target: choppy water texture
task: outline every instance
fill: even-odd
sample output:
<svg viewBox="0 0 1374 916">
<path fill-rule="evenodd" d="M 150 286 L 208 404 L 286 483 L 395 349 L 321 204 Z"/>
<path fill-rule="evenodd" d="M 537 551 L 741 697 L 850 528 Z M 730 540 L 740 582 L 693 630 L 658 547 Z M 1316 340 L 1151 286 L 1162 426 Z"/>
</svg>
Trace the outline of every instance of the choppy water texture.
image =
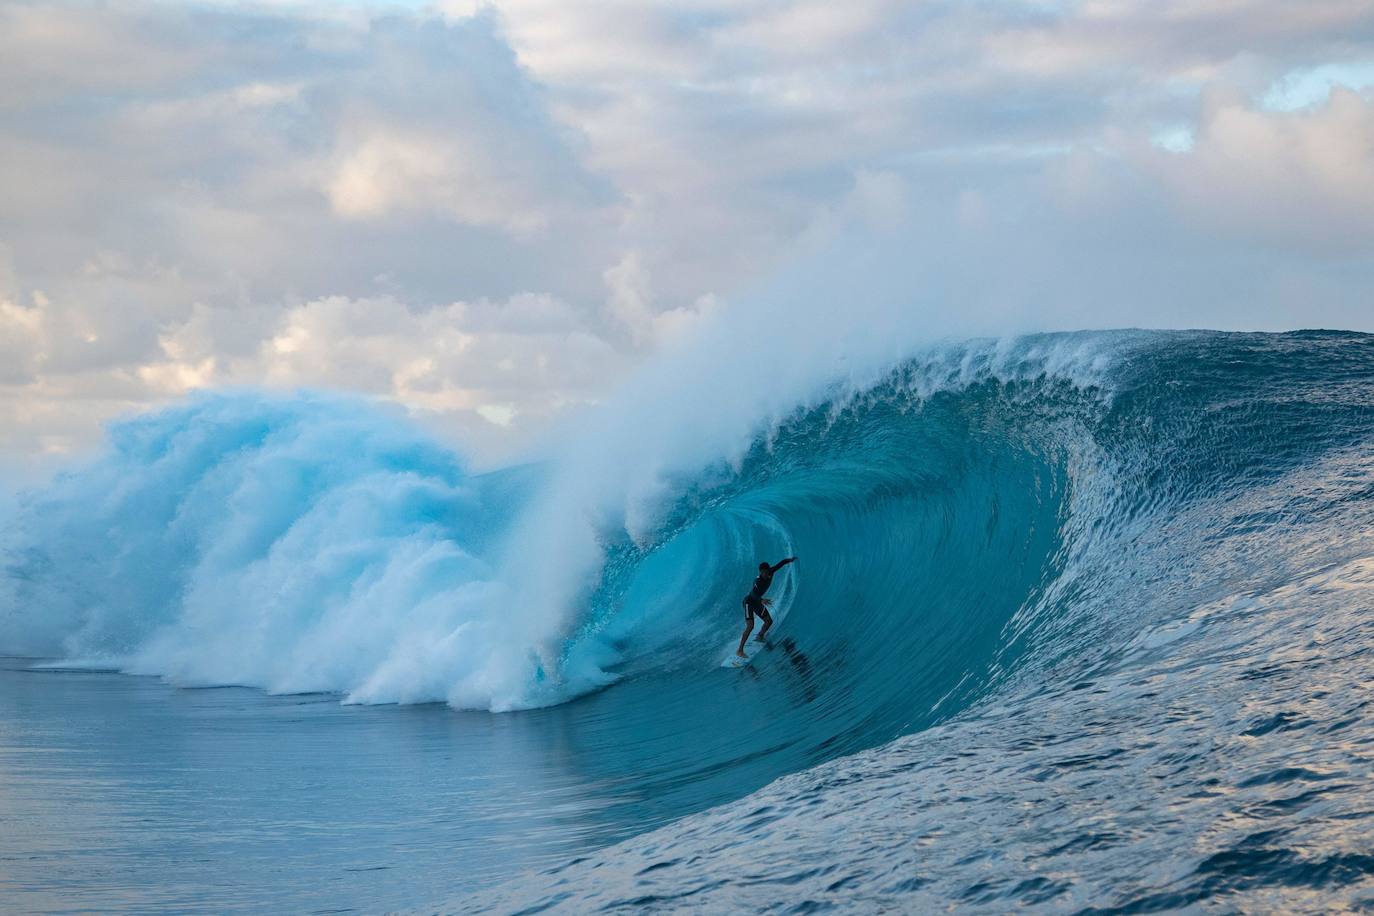
<svg viewBox="0 0 1374 916">
<path fill-rule="evenodd" d="M 122 428 L 108 457 L 21 500 L 9 527 L 0 649 L 164 677 L 183 685 L 243 684 L 279 693 L 327 692 L 308 703 L 246 691 L 171 691 L 152 680 L 10 668 L 22 706 L 0 710 L 0 799 L 45 840 L 36 859 L 8 832 L 0 893 L 38 909 L 110 898 L 133 908 L 172 906 L 157 853 L 176 833 L 222 824 L 234 842 L 204 844 L 183 871 L 241 865 L 199 902 L 210 910 L 312 907 L 487 909 L 771 909 L 984 907 L 1152 911 L 1205 903 L 1261 909 L 1374 904 L 1367 672 L 1374 653 L 1374 337 L 1349 334 L 1250 335 L 1129 333 L 1063 335 L 934 349 L 857 385 L 828 388 L 692 461 L 598 474 L 595 450 L 559 464 L 477 475 L 406 429 L 337 401 L 210 397 Z M 755 562 L 789 553 L 803 558 L 774 588 L 785 618 L 772 647 L 742 672 L 717 668 L 740 624 L 738 602 Z M 95 708 L 125 733 L 190 734 L 231 761 L 220 773 L 248 773 L 241 748 L 263 748 L 265 776 L 210 782 L 185 747 L 53 725 L 63 708 Z M 75 862 L 76 828 L 50 815 L 69 793 L 86 829 L 116 850 Z M 333 705 L 340 694 L 356 703 L 445 701 L 499 713 Z M 177 785 L 176 804 L 154 804 L 162 785 Z M 382 877 L 367 883 L 344 876 L 374 866 Z M 313 758 L 315 781 L 287 778 Z M 238 742 L 221 741 L 229 715 Z"/>
</svg>

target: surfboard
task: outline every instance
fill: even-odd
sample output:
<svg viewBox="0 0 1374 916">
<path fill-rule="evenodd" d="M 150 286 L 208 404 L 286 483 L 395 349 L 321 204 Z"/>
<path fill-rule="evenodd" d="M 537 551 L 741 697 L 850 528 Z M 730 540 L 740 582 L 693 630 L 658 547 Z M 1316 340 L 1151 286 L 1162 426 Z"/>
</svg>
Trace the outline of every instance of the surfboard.
<svg viewBox="0 0 1374 916">
<path fill-rule="evenodd" d="M 733 648 L 725 660 L 721 663 L 721 667 L 736 669 L 748 666 L 760 649 L 764 648 L 766 644 L 755 642 L 752 637 L 745 648 L 746 658 L 740 658 L 735 652 Z"/>
<path fill-rule="evenodd" d="M 735 653 L 738 646 L 738 635 L 728 649 L 728 653 L 719 667 L 726 668 L 742 668 L 748 666 L 759 652 L 769 647 L 768 643 L 756 641 L 757 629 L 749 635 L 750 637 L 744 648 L 747 658 L 740 659 Z M 785 609 L 774 612 L 774 626 L 770 631 L 770 637 L 785 615 Z"/>
</svg>

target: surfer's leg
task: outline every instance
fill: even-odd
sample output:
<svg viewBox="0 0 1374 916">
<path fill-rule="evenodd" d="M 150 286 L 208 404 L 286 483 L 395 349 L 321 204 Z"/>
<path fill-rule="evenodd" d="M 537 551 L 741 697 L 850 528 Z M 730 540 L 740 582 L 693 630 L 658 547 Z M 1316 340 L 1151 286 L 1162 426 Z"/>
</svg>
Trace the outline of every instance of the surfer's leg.
<svg viewBox="0 0 1374 916">
<path fill-rule="evenodd" d="M 756 609 L 756 613 L 763 619 L 763 625 L 757 637 L 757 641 L 763 641 L 773 622 L 771 616 L 765 608 L 761 607 Z"/>
<path fill-rule="evenodd" d="M 745 626 L 736 655 L 742 658 L 747 658 L 744 651 L 744 647 L 754 626 L 753 612 L 746 603 L 746 621 Z"/>
</svg>

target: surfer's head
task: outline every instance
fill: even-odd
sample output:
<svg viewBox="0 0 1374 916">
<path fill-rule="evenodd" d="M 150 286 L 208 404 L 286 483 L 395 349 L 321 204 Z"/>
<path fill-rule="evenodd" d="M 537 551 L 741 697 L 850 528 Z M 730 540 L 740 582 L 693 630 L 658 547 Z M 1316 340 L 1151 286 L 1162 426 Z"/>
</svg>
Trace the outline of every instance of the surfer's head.
<svg viewBox="0 0 1374 916">
<path fill-rule="evenodd" d="M 770 569 L 770 565 L 766 562 L 760 562 L 759 567 L 759 571 L 766 571 Z"/>
</svg>

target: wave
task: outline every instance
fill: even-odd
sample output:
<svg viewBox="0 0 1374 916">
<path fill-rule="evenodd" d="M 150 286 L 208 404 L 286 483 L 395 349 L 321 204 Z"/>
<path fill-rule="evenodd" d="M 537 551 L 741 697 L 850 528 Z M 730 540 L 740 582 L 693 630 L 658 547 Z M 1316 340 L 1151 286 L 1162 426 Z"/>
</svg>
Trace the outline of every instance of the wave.
<svg viewBox="0 0 1374 916">
<path fill-rule="evenodd" d="M 248 685 L 274 692 L 334 692 L 355 703 L 444 703 L 496 711 L 553 705 L 612 684 L 639 683 L 623 702 L 700 719 L 724 701 L 717 665 L 741 629 L 740 599 L 759 560 L 802 557 L 776 585 L 780 644 L 760 664 L 781 666 L 818 705 L 805 728 L 827 755 L 887 738 L 952 714 L 1030 661 L 1051 666 L 1068 630 L 1118 632 L 1131 629 L 1131 612 L 1100 613 L 1115 595 L 1187 560 L 1184 540 L 1160 538 L 1156 524 L 1217 486 L 1224 468 L 1278 472 L 1364 433 L 1360 423 L 1325 423 L 1311 435 L 1249 441 L 1244 422 L 1204 423 L 1206 411 L 1225 411 L 1259 427 L 1260 390 L 1290 391 L 1288 374 L 1349 343 L 1347 337 L 1287 338 L 1301 365 L 1236 335 L 1124 333 L 1052 335 L 940 345 L 876 371 L 829 378 L 769 412 L 720 404 L 663 406 L 663 387 L 648 383 L 609 405 L 557 457 L 481 475 L 399 417 L 346 398 L 318 394 L 204 393 L 174 408 L 116 424 L 104 456 L 20 497 L 3 534 L 0 650 L 164 678 L 181 685 Z M 1166 594 L 1132 605 L 1158 614 Z"/>
<path fill-rule="evenodd" d="M 336 395 L 217 392 L 114 426 L 103 455 L 15 498 L 0 536 L 0 651 L 160 677 L 181 685 L 247 685 L 278 693 L 328 692 L 350 703 L 447 703 L 466 710 L 542 710 L 522 720 L 577 787 L 569 830 L 600 845 L 741 796 L 797 770 L 758 798 L 567 872 L 569 899 L 595 903 L 611 870 L 686 892 L 706 878 L 695 868 L 734 818 L 744 835 L 777 816 L 818 843 L 833 832 L 811 809 L 887 812 L 886 779 L 917 799 L 905 771 L 948 787 L 949 822 L 1009 824 L 1031 806 L 1065 850 L 1082 838 L 1047 807 L 985 791 L 1109 763 L 1128 738 L 1175 780 L 1177 808 L 1215 797 L 1165 730 L 1184 726 L 1233 765 L 1250 750 L 1233 736 L 1285 734 L 1269 704 L 1243 691 L 1277 664 L 1285 673 L 1268 684 L 1324 728 L 1346 729 L 1360 714 L 1333 702 L 1309 708 L 1301 673 L 1328 655 L 1358 668 L 1374 546 L 1374 336 L 1338 333 L 1109 332 L 946 343 L 840 372 L 799 372 L 740 393 L 679 391 L 680 371 L 655 368 L 537 462 L 479 474 L 397 414 Z M 800 556 L 774 583 L 781 622 L 770 647 L 742 672 L 718 669 L 742 629 L 740 602 L 758 561 Z M 940 873 L 978 898 L 976 838 L 944 842 Z M 914 801 L 899 814 L 912 836 L 940 828 Z M 1335 755 L 1331 742 L 1272 752 L 1284 762 Z M 1312 695 L 1359 697 L 1356 675 L 1342 675 Z M 926 891 L 915 885 L 865 898 L 901 908 Z M 1349 651 L 1304 644 L 1314 620 Z M 1130 863 L 1107 855 L 1101 882 L 1110 889 Z M 1094 777 L 1120 795 L 1134 790 L 1105 771 Z M 545 884 L 497 892 L 504 906 Z M 872 849 L 836 853 L 836 860 L 871 861 Z M 986 900 L 1035 902 L 1013 888 Z M 1236 719 L 1215 727 L 1189 710 Z"/>
<path fill-rule="evenodd" d="M 1049 365 L 1084 341 L 951 346 L 910 363 L 868 388 L 830 386 L 817 400 L 738 438 L 745 451 L 691 449 L 639 419 L 596 427 L 561 460 L 480 475 L 397 417 L 348 399 L 320 394 L 204 393 L 177 407 L 116 424 L 105 456 L 21 497 L 6 528 L 0 649 L 166 678 L 179 685 L 252 685 L 276 692 L 340 692 L 354 703 L 449 701 L 453 706 L 499 710 L 555 703 L 645 670 L 702 666 L 719 654 L 739 625 L 739 598 L 758 559 L 800 553 L 796 576 L 779 583 L 780 608 L 802 601 L 789 632 L 801 639 L 826 626 L 850 653 L 901 652 L 914 642 L 951 659 L 993 642 L 1003 622 L 1028 596 L 1061 545 L 1051 536 L 1067 495 L 1066 444 L 1016 423 L 1014 379 L 1027 378 L 1049 405 L 1077 398 Z M 929 615 L 920 627 L 892 611 L 916 606 Z M 978 558 L 991 550 L 1004 560 L 993 570 Z M 607 458 L 601 446 L 610 439 L 623 444 Z"/>
<path fill-rule="evenodd" d="M 652 906 L 664 910 L 1047 908 L 1130 912 L 1210 905 L 1233 909 L 1359 906 L 1368 896 L 1374 861 L 1352 852 L 1367 831 L 1368 664 L 1374 643 L 1374 336 L 1306 331 L 1284 335 L 1160 334 L 1129 342 L 1102 371 L 1102 386 L 1076 387 L 1053 375 L 987 380 L 908 402 L 901 380 L 922 366 L 910 364 L 826 426 L 800 416 L 758 460 L 741 493 L 774 492 L 788 531 L 805 531 L 808 547 L 844 548 L 832 572 L 854 563 L 869 573 L 849 592 L 803 568 L 787 625 L 820 673 L 807 678 L 776 651 L 754 689 L 733 695 L 764 707 L 755 721 L 729 713 L 731 695 L 703 694 L 736 743 L 761 754 L 790 739 L 809 748 L 800 766 L 755 793 L 441 908 L 447 911 L 584 911 Z M 847 430 L 877 453 L 855 473 L 873 483 L 834 503 L 835 470 Z M 684 742 L 714 750 L 709 729 L 685 716 Z M 907 469 L 891 483 L 867 475 L 896 456 Z M 799 691 L 808 683 L 813 693 L 770 704 L 770 692 Z M 889 539 L 906 555 L 905 568 L 885 555 Z M 822 762 L 832 746 L 867 750 Z M 789 433 L 805 441 L 787 462 Z"/>
</svg>

